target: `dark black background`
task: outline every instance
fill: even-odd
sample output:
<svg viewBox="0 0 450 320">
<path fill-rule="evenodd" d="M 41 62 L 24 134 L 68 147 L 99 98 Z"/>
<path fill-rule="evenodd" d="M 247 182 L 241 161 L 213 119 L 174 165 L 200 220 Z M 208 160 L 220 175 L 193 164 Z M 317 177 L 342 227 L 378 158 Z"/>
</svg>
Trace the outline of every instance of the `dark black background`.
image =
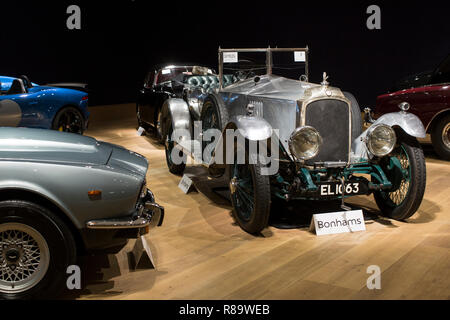
<svg viewBox="0 0 450 320">
<path fill-rule="evenodd" d="M 309 45 L 311 78 L 312 82 L 320 82 L 323 70 L 329 74 L 331 84 L 354 93 L 363 106 L 374 105 L 376 96 L 385 92 L 396 80 L 417 72 L 433 69 L 450 51 L 450 29 L 448 9 L 443 1 L 357 1 L 212 1 L 131 1 L 74 1 L 40 1 L 2 2 L 0 6 L 1 30 L 0 34 L 1 56 L 0 74 L 14 76 L 25 74 L 38 83 L 69 81 L 88 82 L 90 87 L 90 105 L 135 102 L 136 94 L 146 72 L 152 64 L 164 62 L 194 62 L 217 67 L 217 48 L 274 46 L 285 47 L 301 47 Z M 82 12 L 82 30 L 67 30 L 66 25 L 66 7 L 71 4 L 80 5 Z M 371 4 L 380 5 L 382 13 L 382 29 L 373 31 L 366 28 L 366 9 Z"/>
</svg>

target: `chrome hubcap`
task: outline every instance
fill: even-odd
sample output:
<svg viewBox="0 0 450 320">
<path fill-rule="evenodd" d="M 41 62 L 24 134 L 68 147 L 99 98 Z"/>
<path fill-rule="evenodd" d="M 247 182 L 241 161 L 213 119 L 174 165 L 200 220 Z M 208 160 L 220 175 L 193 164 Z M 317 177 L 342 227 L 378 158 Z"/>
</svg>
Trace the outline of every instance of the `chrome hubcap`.
<svg viewBox="0 0 450 320">
<path fill-rule="evenodd" d="M 30 289 L 39 283 L 43 278 L 48 270 L 50 259 L 50 252 L 47 243 L 42 235 L 36 230 L 27 225 L 16 223 L 5 223 L 0 225 L 0 292 L 5 293 L 19 293 Z"/>
<path fill-rule="evenodd" d="M 233 177 L 230 182 L 230 190 L 231 194 L 235 194 L 237 187 L 237 178 L 235 177 Z"/>
<path fill-rule="evenodd" d="M 442 132 L 442 140 L 445 146 L 450 149 L 450 123 L 448 123 L 444 128 Z"/>
<path fill-rule="evenodd" d="M 405 152 L 407 152 L 402 150 L 400 154 L 397 155 L 397 157 L 400 162 L 402 169 L 408 172 L 408 177 L 403 179 L 402 179 L 401 183 L 399 187 L 396 191 L 389 193 L 389 197 L 395 205 L 399 205 L 402 204 L 406 197 L 409 191 L 410 185 L 409 169 L 410 165 L 409 160 Z"/>
</svg>

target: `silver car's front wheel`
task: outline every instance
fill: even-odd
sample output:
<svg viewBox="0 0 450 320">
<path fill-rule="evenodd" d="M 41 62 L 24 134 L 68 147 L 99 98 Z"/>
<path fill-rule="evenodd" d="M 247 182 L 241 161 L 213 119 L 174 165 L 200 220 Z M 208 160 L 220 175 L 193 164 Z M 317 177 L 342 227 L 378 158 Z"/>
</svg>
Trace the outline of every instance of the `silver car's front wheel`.
<svg viewBox="0 0 450 320">
<path fill-rule="evenodd" d="M 26 291 L 37 285 L 44 277 L 48 269 L 50 261 L 50 251 L 47 243 L 43 236 L 35 229 L 27 225 L 19 223 L 6 223 L 0 225 L 0 292 L 8 294 L 13 294 Z"/>
<path fill-rule="evenodd" d="M 67 278 L 67 268 L 76 263 L 76 243 L 71 229 L 57 212 L 34 202 L 23 200 L 5 200 L 0 202 L 0 299 L 38 299 L 55 298 L 64 289 Z"/>
</svg>

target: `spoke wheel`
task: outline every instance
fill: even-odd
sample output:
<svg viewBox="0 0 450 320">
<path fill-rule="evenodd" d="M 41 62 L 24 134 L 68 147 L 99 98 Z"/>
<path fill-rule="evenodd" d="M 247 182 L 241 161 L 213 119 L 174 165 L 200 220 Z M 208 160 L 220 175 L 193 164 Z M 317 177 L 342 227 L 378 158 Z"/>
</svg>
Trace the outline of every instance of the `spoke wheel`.
<svg viewBox="0 0 450 320">
<path fill-rule="evenodd" d="M 387 177 L 393 186 L 390 190 L 382 191 L 378 191 L 374 193 L 375 200 L 383 215 L 398 220 L 403 220 L 412 216 L 419 208 L 424 195 L 426 183 L 426 171 L 425 160 L 422 149 L 416 139 L 409 136 L 402 131 L 396 132 L 399 139 L 398 144 L 392 153 L 380 161 L 380 164 Z M 400 165 L 399 167 L 390 167 L 391 157 L 396 159 Z"/>
<path fill-rule="evenodd" d="M 253 185 L 253 180 L 249 165 L 234 165 L 233 176 L 230 182 L 230 188 L 233 200 L 238 214 L 240 219 L 244 221 L 249 221 L 255 206 L 255 195 Z"/>
<path fill-rule="evenodd" d="M 450 123 L 447 123 L 442 132 L 442 138 L 443 142 L 446 147 L 446 148 L 450 149 Z"/>
<path fill-rule="evenodd" d="M 186 164 L 187 156 L 182 152 L 184 151 L 179 150 L 179 155 L 181 159 L 181 163 L 175 162 L 172 156 L 174 151 L 175 145 L 175 141 L 174 143 L 172 135 L 173 133 L 172 120 L 169 118 L 167 121 L 167 134 L 165 138 L 165 144 L 164 142 L 165 148 L 166 162 L 170 172 L 176 175 L 180 175 L 183 174 Z"/>
<path fill-rule="evenodd" d="M 202 127 L 202 131 L 204 135 L 209 130 L 214 129 L 222 132 L 228 122 L 228 112 L 227 108 L 223 102 L 221 97 L 215 94 L 210 94 L 205 101 L 202 108 L 201 115 Z M 208 168 L 208 174 L 212 177 L 220 177 L 224 175 L 226 171 L 224 167 L 218 166 L 213 165 Z M 202 141 L 202 152 L 204 152 L 207 147 L 210 143 L 215 143 L 215 137 L 209 141 L 205 140 Z M 213 154 L 209 153 L 204 155 L 204 161 L 209 162 Z"/>
<path fill-rule="evenodd" d="M 433 146 L 436 152 L 442 159 L 450 161 L 450 114 L 448 114 L 435 123 L 432 128 L 431 135 Z"/>
<path fill-rule="evenodd" d="M 228 115 L 227 110 L 221 102 L 216 97 L 212 95 L 205 102 L 203 106 L 201 115 L 202 127 L 203 132 L 212 129 L 216 129 L 222 131 L 228 120 Z M 208 144 L 212 143 L 214 141 L 202 141 L 202 150 L 204 150 Z"/>
<path fill-rule="evenodd" d="M 407 197 L 408 193 L 410 189 L 411 177 L 411 169 L 408 156 L 406 151 L 404 147 L 400 147 L 391 155 L 398 159 L 405 174 L 401 179 L 399 185 L 395 191 L 389 192 L 388 191 L 387 196 L 392 202 L 392 206 L 399 206 L 404 202 Z"/>
<path fill-rule="evenodd" d="M 48 270 L 50 258 L 50 252 L 47 243 L 42 235 L 37 231 L 29 226 L 18 223 L 5 223 L 0 226 L 0 292 L 13 294 L 22 292 L 31 289 L 42 280 Z"/>
<path fill-rule="evenodd" d="M 69 228 L 58 215 L 44 207 L 28 201 L 20 200 L 5 200 L 0 202 L 0 299 L 36 299 L 55 298 L 65 287 L 67 276 L 67 267 L 76 263 L 76 243 Z"/>
<path fill-rule="evenodd" d="M 53 129 L 62 132 L 67 132 L 72 133 L 83 134 L 84 128 L 84 120 L 82 115 L 79 110 L 73 107 L 66 107 L 59 112 L 56 116 L 54 120 Z"/>
<path fill-rule="evenodd" d="M 230 166 L 230 186 L 231 200 L 233 208 L 233 217 L 242 229 L 252 234 L 257 234 L 267 227 L 270 214 L 270 208 L 271 198 L 269 177 L 261 174 L 262 165 L 258 164 L 234 164 Z"/>
</svg>

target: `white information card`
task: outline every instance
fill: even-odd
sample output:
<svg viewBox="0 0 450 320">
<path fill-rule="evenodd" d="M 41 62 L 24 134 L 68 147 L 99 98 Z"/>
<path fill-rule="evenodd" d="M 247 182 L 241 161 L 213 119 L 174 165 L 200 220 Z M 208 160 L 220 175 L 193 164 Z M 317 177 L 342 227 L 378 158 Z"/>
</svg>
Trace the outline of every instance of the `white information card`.
<svg viewBox="0 0 450 320">
<path fill-rule="evenodd" d="M 306 60 L 306 55 L 304 51 L 294 51 L 294 61 L 297 62 L 305 62 Z"/>
<path fill-rule="evenodd" d="M 351 232 L 366 231 L 364 218 L 362 210 L 355 210 L 353 211 L 344 211 L 331 213 L 317 214 L 313 215 L 310 227 L 311 231 L 315 231 L 317 236 L 323 235 L 344 233 Z"/>
<path fill-rule="evenodd" d="M 238 61 L 238 52 L 223 52 L 223 62 L 226 63 L 237 63 Z"/>
<path fill-rule="evenodd" d="M 186 174 L 184 174 L 178 186 L 186 195 L 188 193 L 192 186 L 193 182 Z"/>
</svg>

